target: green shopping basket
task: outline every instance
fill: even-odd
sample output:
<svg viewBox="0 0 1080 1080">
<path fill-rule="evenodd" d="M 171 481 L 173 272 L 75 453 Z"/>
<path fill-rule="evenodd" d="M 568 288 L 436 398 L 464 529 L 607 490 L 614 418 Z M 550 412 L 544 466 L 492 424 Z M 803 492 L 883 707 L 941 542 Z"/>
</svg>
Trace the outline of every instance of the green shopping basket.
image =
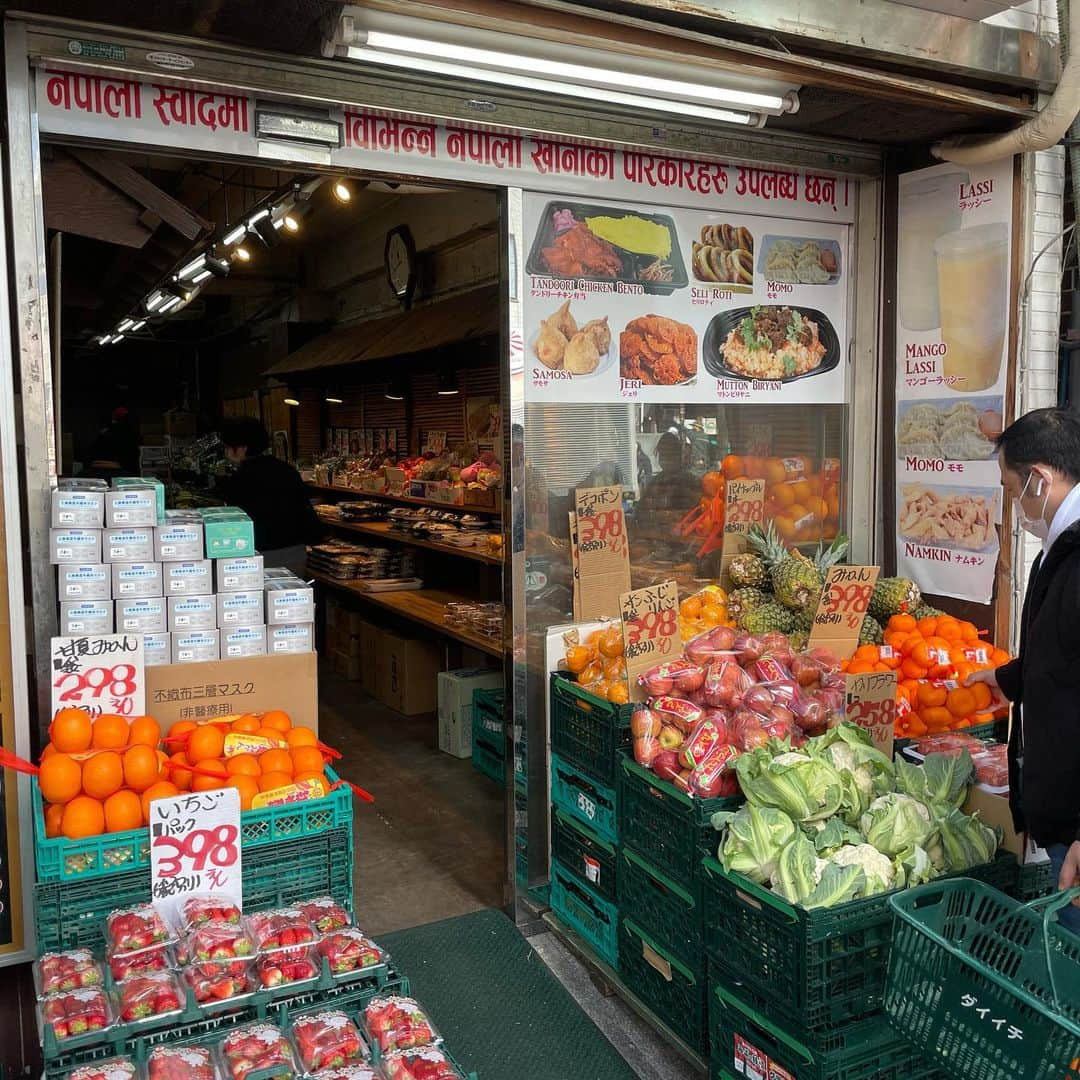
<svg viewBox="0 0 1080 1080">
<path fill-rule="evenodd" d="M 955 878 L 904 891 L 889 899 L 895 914 L 884 1005 L 892 1024 L 953 1076 L 986 1080 L 1080 1080 L 1080 936 L 1050 920 L 1054 913 L 1080 895 L 1080 888 L 1021 904 L 991 887 L 970 878 Z"/>
</svg>

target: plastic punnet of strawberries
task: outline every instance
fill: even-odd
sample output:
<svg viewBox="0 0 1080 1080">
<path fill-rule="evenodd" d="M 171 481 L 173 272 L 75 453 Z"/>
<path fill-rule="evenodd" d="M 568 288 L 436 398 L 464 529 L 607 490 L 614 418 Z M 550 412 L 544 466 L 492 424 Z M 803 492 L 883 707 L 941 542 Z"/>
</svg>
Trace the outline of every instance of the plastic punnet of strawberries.
<svg viewBox="0 0 1080 1080">
<path fill-rule="evenodd" d="M 324 934 L 341 929 L 350 925 L 352 920 L 348 911 L 340 905 L 331 896 L 322 896 L 299 903 L 296 906 L 309 921 L 318 933 Z"/>
<path fill-rule="evenodd" d="M 381 949 L 359 930 L 349 926 L 335 932 L 326 934 L 318 943 L 317 949 L 320 956 L 326 957 L 332 974 L 339 975 L 357 970 L 376 966 L 385 963 L 385 956 Z"/>
<path fill-rule="evenodd" d="M 378 1045 L 381 1053 L 433 1044 L 441 1040 L 422 1008 L 413 998 L 394 996 L 377 996 L 368 1003 L 364 1013 L 364 1024 L 370 1042 Z"/>
<path fill-rule="evenodd" d="M 100 986 L 104 980 L 101 969 L 88 950 L 77 949 L 68 951 L 44 954 L 35 964 L 35 973 L 39 995 L 43 996 L 87 987 Z"/>
<path fill-rule="evenodd" d="M 117 954 L 136 952 L 170 941 L 171 937 L 170 931 L 156 910 L 149 904 L 142 904 L 131 908 L 114 911 L 106 918 L 106 931 L 108 940 Z"/>
<path fill-rule="evenodd" d="M 178 957 L 181 963 L 220 961 L 248 958 L 254 955 L 256 951 L 252 938 L 242 922 L 238 923 L 210 921 L 199 926 L 185 937 L 177 948 Z"/>
<path fill-rule="evenodd" d="M 190 932 L 205 923 L 214 922 L 238 924 L 241 920 L 241 910 L 228 896 L 209 894 L 190 897 L 184 901 L 181 907 L 181 924 L 186 932 Z"/>
<path fill-rule="evenodd" d="M 427 1046 L 393 1052 L 384 1058 L 381 1065 L 387 1080 L 461 1080 L 461 1074 L 450 1062 L 444 1053 L 438 1047 Z"/>
<path fill-rule="evenodd" d="M 257 948 L 261 951 L 293 947 L 312 943 L 315 939 L 315 933 L 309 920 L 299 908 L 284 908 L 255 913 L 249 916 L 248 923 Z"/>
<path fill-rule="evenodd" d="M 224 1039 L 221 1045 L 224 1062 L 233 1080 L 243 1080 L 252 1071 L 275 1070 L 267 1075 L 271 1078 L 290 1078 L 299 1072 L 293 1053 L 282 1032 L 270 1024 L 259 1023 L 238 1029 Z"/>
<path fill-rule="evenodd" d="M 361 1061 L 366 1058 L 366 1049 L 356 1025 L 345 1012 L 334 1010 L 298 1018 L 293 1023 L 292 1029 L 302 1065 L 310 1073 L 319 1072 L 328 1068 L 337 1068 L 352 1062 Z"/>
<path fill-rule="evenodd" d="M 118 1006 L 120 1019 L 125 1022 L 132 1022 L 181 1011 L 184 1003 L 184 994 L 171 972 L 160 972 L 156 974 L 131 976 L 118 987 Z"/>
<path fill-rule="evenodd" d="M 357 1062 L 340 1067 L 321 1070 L 318 1074 L 318 1080 L 382 1080 L 381 1076 L 371 1064 Z"/>
<path fill-rule="evenodd" d="M 137 1070 L 135 1063 L 128 1057 L 117 1057 L 98 1061 L 75 1068 L 69 1075 L 69 1080 L 134 1080 Z"/>
<path fill-rule="evenodd" d="M 210 961 L 193 964 L 182 968 L 183 979 L 191 987 L 197 1003 L 202 1004 L 230 1000 L 250 991 L 248 971 L 251 962 L 243 960 Z"/>
<path fill-rule="evenodd" d="M 44 1021 L 50 1025 L 57 1040 L 80 1037 L 90 1033 L 103 1031 L 112 1025 L 112 1013 L 107 995 L 103 990 L 96 988 L 84 988 L 54 995 L 44 1000 L 41 1007 Z"/>
<path fill-rule="evenodd" d="M 319 964 L 314 949 L 308 945 L 300 948 L 278 949 L 259 955 L 254 964 L 254 972 L 262 988 L 270 989 L 283 985 L 301 982 L 317 978 L 319 974 Z"/>
<path fill-rule="evenodd" d="M 164 944 L 133 953 L 116 952 L 111 946 L 107 953 L 107 959 L 113 981 L 119 983 L 134 975 L 145 975 L 169 970 L 174 965 L 169 946 Z"/>
<path fill-rule="evenodd" d="M 151 1050 L 147 1063 L 147 1080 L 218 1080 L 210 1049 L 203 1047 L 181 1047 L 159 1046 Z"/>
</svg>

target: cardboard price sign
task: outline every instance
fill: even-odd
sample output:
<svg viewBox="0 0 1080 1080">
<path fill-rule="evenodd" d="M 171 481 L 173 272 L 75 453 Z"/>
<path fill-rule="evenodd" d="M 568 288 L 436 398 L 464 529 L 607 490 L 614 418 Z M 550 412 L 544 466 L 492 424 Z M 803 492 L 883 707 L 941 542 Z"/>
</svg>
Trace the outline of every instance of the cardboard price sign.
<svg viewBox="0 0 1080 1080">
<path fill-rule="evenodd" d="M 70 707 L 82 708 L 93 716 L 110 713 L 128 717 L 145 715 L 145 672 L 143 638 L 139 633 L 52 638 L 50 652 L 51 684 L 51 704 L 53 715 L 61 708 Z"/>
<path fill-rule="evenodd" d="M 896 706 L 897 677 L 894 671 L 845 675 L 845 718 L 869 733 L 876 747 L 892 758 Z"/>
<path fill-rule="evenodd" d="M 577 489 L 575 493 L 575 514 L 577 531 L 578 582 L 581 600 L 579 619 L 591 619 L 616 616 L 619 612 L 620 596 L 630 588 L 629 546 L 622 503 L 622 489 L 620 484 L 596 488 Z"/>
<path fill-rule="evenodd" d="M 239 791 L 234 788 L 222 788 L 151 801 L 149 818 L 151 869 L 151 900 L 167 922 L 173 922 L 184 900 L 194 895 L 224 894 L 241 909 L 243 897 Z"/>
<path fill-rule="evenodd" d="M 857 645 L 861 628 L 880 569 L 875 566 L 836 566 L 829 569 L 809 637 L 810 647 L 829 647 L 842 658 L 850 658 Z"/>
<path fill-rule="evenodd" d="M 385 471 L 386 477 L 386 487 L 387 493 L 395 495 L 404 495 L 408 479 L 405 471 L 397 468 L 387 467 Z"/>
<path fill-rule="evenodd" d="M 752 524 L 762 524 L 764 517 L 765 482 L 759 479 L 751 480 L 733 480 L 726 483 L 724 529 L 721 559 L 721 578 L 726 579 L 729 565 L 734 558 L 748 550 L 747 535 Z"/>
<path fill-rule="evenodd" d="M 627 672 L 631 701 L 645 701 L 645 689 L 638 684 L 637 676 L 660 662 L 677 658 L 683 653 L 678 620 L 678 588 L 673 580 L 653 586 L 624 593 L 619 600 L 622 621 Z"/>
</svg>

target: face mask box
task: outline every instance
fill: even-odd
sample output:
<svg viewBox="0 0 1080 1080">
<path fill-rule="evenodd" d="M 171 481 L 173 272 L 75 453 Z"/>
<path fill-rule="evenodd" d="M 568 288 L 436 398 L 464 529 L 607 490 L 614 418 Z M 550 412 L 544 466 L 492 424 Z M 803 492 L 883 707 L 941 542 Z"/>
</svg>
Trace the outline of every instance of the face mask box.
<svg viewBox="0 0 1080 1080">
<path fill-rule="evenodd" d="M 167 612 L 165 599 L 160 597 L 115 600 L 117 632 L 145 633 L 162 633 L 167 631 Z"/>
<path fill-rule="evenodd" d="M 262 625 L 232 628 L 220 630 L 222 659 L 243 658 L 266 655 L 267 650 L 266 639 L 266 627 Z"/>
<path fill-rule="evenodd" d="M 271 654 L 280 654 L 303 653 L 314 651 L 314 637 L 313 624 L 309 623 L 267 627 L 267 652 Z"/>
<path fill-rule="evenodd" d="M 165 562 L 201 560 L 204 556 L 204 528 L 201 522 L 178 522 L 167 521 L 165 525 L 156 528 L 154 537 L 156 558 L 160 561 Z"/>
<path fill-rule="evenodd" d="M 217 592 L 262 590 L 263 586 L 264 563 L 262 555 L 251 555 L 244 557 L 218 559 L 215 564 Z"/>
<path fill-rule="evenodd" d="M 92 564 L 63 564 L 58 567 L 58 597 L 60 601 L 93 600 L 110 600 L 112 596 L 112 579 L 109 566 L 99 563 Z"/>
<path fill-rule="evenodd" d="M 105 495 L 105 515 L 107 527 L 153 527 L 157 525 L 157 502 L 155 490 L 149 486 L 133 486 L 108 491 Z"/>
<path fill-rule="evenodd" d="M 211 558 L 229 558 L 251 554 L 255 551 L 253 524 L 250 518 L 245 517 L 209 518 L 204 520 L 206 555 Z"/>
<path fill-rule="evenodd" d="M 171 664 L 171 633 L 166 633 L 143 634 L 144 662 L 146 667 Z"/>
<path fill-rule="evenodd" d="M 121 562 L 112 564 L 112 595 L 118 599 L 129 599 L 159 597 L 163 594 L 163 580 L 161 564 L 154 562 Z"/>
<path fill-rule="evenodd" d="M 266 620 L 268 625 L 273 626 L 310 623 L 314 621 L 314 593 L 313 588 L 295 579 L 268 582 L 266 586 Z"/>
<path fill-rule="evenodd" d="M 148 563 L 154 561 L 154 527 L 119 527 L 105 530 L 103 534 L 103 543 L 102 562 L 143 562 Z"/>
<path fill-rule="evenodd" d="M 61 602 L 60 607 L 60 632 L 62 636 L 95 634 L 112 634 L 114 630 L 113 613 L 113 604 L 111 600 L 86 600 L 75 602 Z"/>
<path fill-rule="evenodd" d="M 213 591 L 213 577 L 211 560 L 201 559 L 196 561 L 166 562 L 162 564 L 164 591 L 167 596 L 192 596 L 211 595 Z"/>
<path fill-rule="evenodd" d="M 50 562 L 54 564 L 72 563 L 87 564 L 95 564 L 103 562 L 102 542 L 103 532 L 99 529 L 63 528 L 51 528 L 50 533 Z"/>
<path fill-rule="evenodd" d="M 182 663 L 215 661 L 220 659 L 219 648 L 219 630 L 204 630 L 203 631 L 177 632 L 172 633 L 172 663 Z"/>
<path fill-rule="evenodd" d="M 105 525 L 105 492 L 101 490 L 72 489 L 60 487 L 51 492 L 51 525 L 55 528 L 75 528 L 100 529 Z"/>
<path fill-rule="evenodd" d="M 165 501 L 165 485 L 155 477 L 117 477 L 112 480 L 112 488 L 117 490 L 127 488 L 152 489 L 155 497 L 155 520 L 149 523 L 155 525 L 163 524 L 166 518 Z"/>
<path fill-rule="evenodd" d="M 217 614 L 218 626 L 223 629 L 260 626 L 264 624 L 264 595 L 261 589 L 223 593 L 217 595 Z"/>
<path fill-rule="evenodd" d="M 200 630 L 212 630 L 217 628 L 217 607 L 215 598 L 211 595 L 169 596 L 168 601 L 168 628 L 170 632 L 182 632 Z"/>
</svg>

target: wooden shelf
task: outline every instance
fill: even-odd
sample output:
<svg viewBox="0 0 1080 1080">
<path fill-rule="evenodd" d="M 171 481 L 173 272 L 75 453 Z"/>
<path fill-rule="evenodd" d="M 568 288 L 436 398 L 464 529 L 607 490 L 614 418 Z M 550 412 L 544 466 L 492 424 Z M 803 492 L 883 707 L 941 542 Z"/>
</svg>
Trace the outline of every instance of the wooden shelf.
<svg viewBox="0 0 1080 1080">
<path fill-rule="evenodd" d="M 394 592 L 370 592 L 362 589 L 357 581 L 336 579 L 310 570 L 305 573 L 313 580 L 325 586 L 353 596 L 373 605 L 393 612 L 403 617 L 499 659 L 503 658 L 505 650 L 498 641 L 470 630 L 446 625 L 444 617 L 446 604 L 454 602 L 477 602 L 472 597 L 441 589 L 406 590 Z"/>
<path fill-rule="evenodd" d="M 373 493 L 354 489 L 335 486 L 321 485 L 311 482 L 305 482 L 308 487 L 317 491 L 339 495 L 346 495 L 358 500 L 367 499 L 381 499 L 404 505 L 412 505 L 453 512 L 486 515 L 496 517 L 501 516 L 501 509 L 482 508 L 469 505 L 455 505 L 431 501 L 409 496 L 392 495 L 385 493 Z"/>
<path fill-rule="evenodd" d="M 415 538 L 394 529 L 386 522 L 347 522 L 330 520 L 320 517 L 320 522 L 330 527 L 407 545 L 447 554 L 488 564 L 501 566 L 503 562 L 502 555 L 489 552 L 480 548 L 465 548 L 449 544 Z"/>
</svg>

